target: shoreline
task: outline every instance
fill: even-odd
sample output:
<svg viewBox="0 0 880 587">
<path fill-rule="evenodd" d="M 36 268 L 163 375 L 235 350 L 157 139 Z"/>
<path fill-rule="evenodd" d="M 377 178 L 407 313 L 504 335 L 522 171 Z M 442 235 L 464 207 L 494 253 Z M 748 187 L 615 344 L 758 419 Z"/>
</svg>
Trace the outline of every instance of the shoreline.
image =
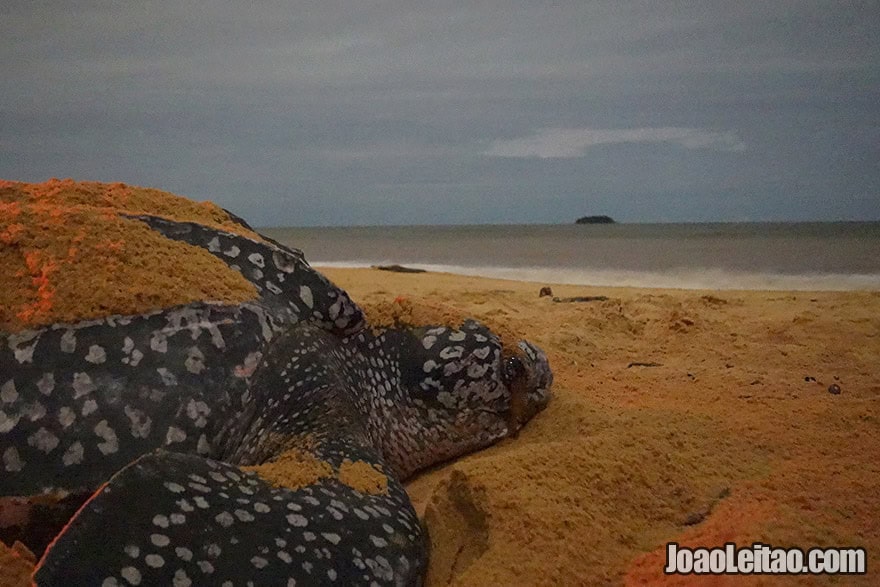
<svg viewBox="0 0 880 587">
<path fill-rule="evenodd" d="M 816 292 L 880 291 L 880 273 L 860 274 L 747 272 L 718 269 L 683 268 L 666 271 L 646 271 L 603 269 L 579 269 L 567 267 L 531 267 L 469 266 L 416 262 L 399 262 L 399 264 L 433 273 L 530 283 L 538 285 L 564 285 L 607 288 L 657 289 L 687 291 L 781 291 Z M 368 269 L 377 265 L 397 264 L 397 261 L 310 261 L 310 265 L 321 271 L 328 269 Z"/>
</svg>

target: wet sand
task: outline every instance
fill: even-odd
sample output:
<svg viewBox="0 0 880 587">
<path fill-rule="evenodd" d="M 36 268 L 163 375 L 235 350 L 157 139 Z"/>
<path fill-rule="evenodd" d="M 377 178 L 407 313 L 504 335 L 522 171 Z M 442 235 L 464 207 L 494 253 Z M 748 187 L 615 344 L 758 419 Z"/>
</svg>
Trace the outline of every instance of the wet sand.
<svg viewBox="0 0 880 587">
<path fill-rule="evenodd" d="M 544 348 L 555 372 L 554 397 L 549 406 L 515 438 L 417 477 L 407 487 L 433 538 L 429 585 L 579 585 L 603 583 L 707 584 L 706 578 L 674 578 L 663 576 L 666 541 L 695 546 L 762 543 L 783 546 L 863 546 L 868 550 L 868 577 L 789 577 L 785 583 L 875 584 L 880 560 L 880 417 L 880 292 L 815 292 L 699 291 L 551 286 L 556 297 L 607 296 L 605 301 L 559 304 L 537 294 L 542 284 L 494 280 L 434 273 L 401 274 L 365 269 L 319 269 L 366 306 L 401 297 L 416 302 L 449 304 L 469 315 L 505 325 Z M 712 584 L 761 584 L 778 578 L 717 577 Z M 834 383 L 841 389 L 837 396 L 827 390 Z"/>
</svg>

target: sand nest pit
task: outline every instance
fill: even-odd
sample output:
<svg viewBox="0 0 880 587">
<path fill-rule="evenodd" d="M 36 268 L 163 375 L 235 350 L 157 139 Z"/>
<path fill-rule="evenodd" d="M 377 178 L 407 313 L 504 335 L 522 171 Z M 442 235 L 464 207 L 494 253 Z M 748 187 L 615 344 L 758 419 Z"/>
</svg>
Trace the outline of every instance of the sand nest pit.
<svg viewBox="0 0 880 587">
<path fill-rule="evenodd" d="M 179 221 L 196 222 L 251 238 L 259 238 L 214 204 L 198 203 L 161 191 L 116 184 L 78 183 L 71 180 L 51 180 L 42 184 L 27 184 L 0 180 L 0 330 L 9 332 L 61 322 L 72 322 L 114 314 L 139 314 L 147 311 L 202 300 L 234 304 L 256 298 L 257 291 L 245 278 L 203 249 L 165 238 L 141 222 L 121 215 L 149 214 Z"/>
<path fill-rule="evenodd" d="M 448 478 L 440 482 L 425 510 L 424 521 L 428 527 L 431 546 L 431 556 L 426 581 L 426 585 L 443 585 L 451 583 L 455 577 L 464 573 L 488 549 L 489 531 L 487 524 L 487 514 L 482 505 L 485 501 L 485 489 L 458 469 L 452 471 Z"/>
</svg>

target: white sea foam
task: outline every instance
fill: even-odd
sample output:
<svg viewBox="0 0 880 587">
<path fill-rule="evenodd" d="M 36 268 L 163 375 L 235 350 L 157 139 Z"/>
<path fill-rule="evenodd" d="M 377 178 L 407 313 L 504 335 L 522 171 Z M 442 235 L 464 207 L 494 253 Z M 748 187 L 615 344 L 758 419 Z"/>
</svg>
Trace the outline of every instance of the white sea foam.
<svg viewBox="0 0 880 587">
<path fill-rule="evenodd" d="M 880 290 L 880 274 L 838 274 L 824 273 L 790 274 L 758 272 L 741 272 L 718 269 L 679 268 L 661 272 L 586 268 L 582 269 L 543 267 L 516 267 L 470 266 L 407 262 L 405 266 L 437 272 L 549 284 L 685 289 L 742 290 L 842 291 L 857 290 Z M 386 260 L 371 262 L 359 260 L 355 261 L 312 261 L 314 267 L 361 268 L 392 263 Z"/>
<path fill-rule="evenodd" d="M 562 225 L 411 226 L 395 227 L 305 228 L 276 228 L 270 235 L 302 250 L 315 265 L 359 267 L 395 263 L 436 271 L 543 283 L 685 289 L 812 290 L 880 290 L 880 222 L 834 223 L 627 224 L 594 226 Z"/>
</svg>

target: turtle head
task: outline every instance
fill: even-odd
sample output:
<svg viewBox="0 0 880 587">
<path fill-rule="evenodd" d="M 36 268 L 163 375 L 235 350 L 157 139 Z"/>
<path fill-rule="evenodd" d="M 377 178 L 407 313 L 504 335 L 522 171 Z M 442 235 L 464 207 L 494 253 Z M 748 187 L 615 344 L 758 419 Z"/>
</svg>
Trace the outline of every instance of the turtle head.
<svg viewBox="0 0 880 587">
<path fill-rule="evenodd" d="M 445 327 L 426 327 L 387 331 L 386 336 L 394 337 L 402 352 L 398 354 L 402 395 L 384 417 L 396 422 L 395 428 L 406 430 L 406 442 L 401 442 L 401 434 L 383 444 L 383 455 L 403 477 L 431 465 L 483 448 L 518 432 L 527 421 L 545 407 L 549 401 L 552 375 L 546 355 L 536 346 L 524 340 L 505 347 L 497 335 L 480 323 L 469 319 L 456 329 Z"/>
<path fill-rule="evenodd" d="M 508 431 L 509 435 L 515 435 L 523 425 L 546 406 L 550 398 L 550 390 L 553 380 L 553 375 L 546 355 L 540 348 L 525 340 L 520 340 L 517 345 L 519 352 L 503 358 L 501 377 L 509 392 Z"/>
</svg>

